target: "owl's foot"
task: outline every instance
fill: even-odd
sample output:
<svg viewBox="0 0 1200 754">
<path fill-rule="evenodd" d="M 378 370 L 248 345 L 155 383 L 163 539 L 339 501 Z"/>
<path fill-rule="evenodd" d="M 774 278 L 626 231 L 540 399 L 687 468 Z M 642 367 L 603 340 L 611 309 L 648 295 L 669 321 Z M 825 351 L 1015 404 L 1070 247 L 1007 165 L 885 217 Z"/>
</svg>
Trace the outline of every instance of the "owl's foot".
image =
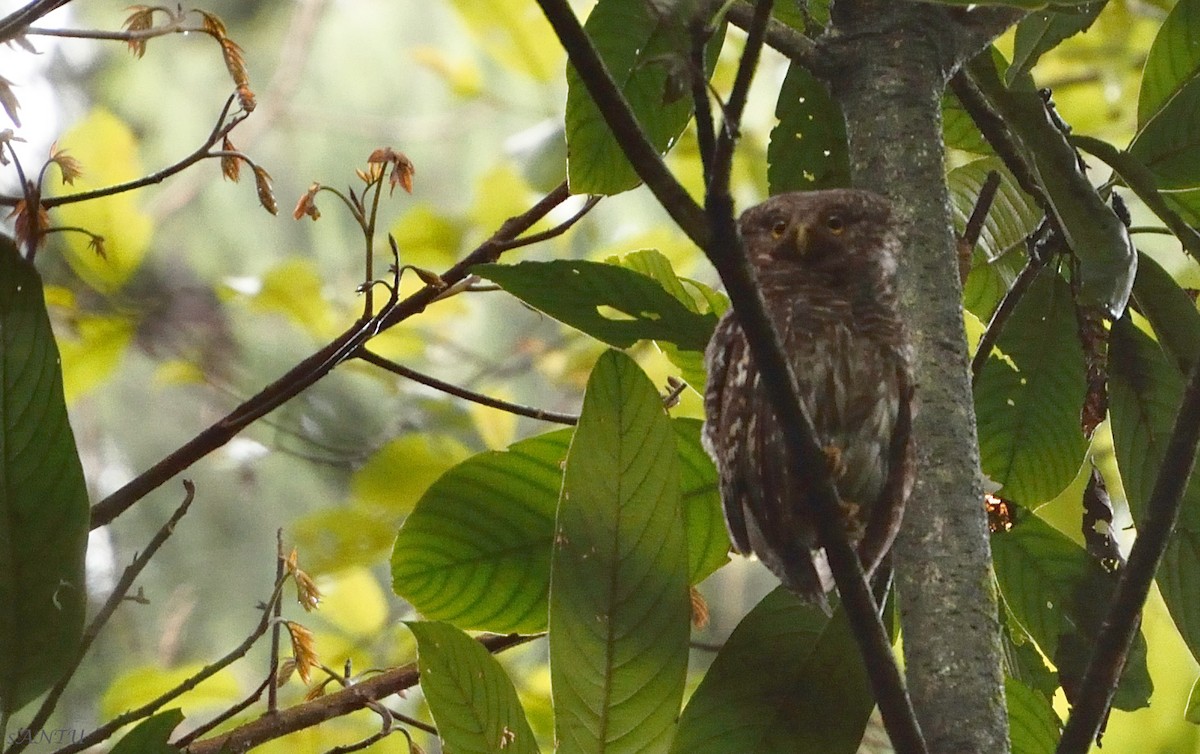
<svg viewBox="0 0 1200 754">
<path fill-rule="evenodd" d="M 845 470 L 842 458 L 842 452 L 841 448 L 835 445 L 827 445 L 822 449 L 827 460 L 827 467 L 832 478 L 836 480 L 842 476 Z"/>
<path fill-rule="evenodd" d="M 856 542 L 860 541 L 865 531 L 865 523 L 862 518 L 861 512 L 861 508 L 857 503 L 843 500 L 838 503 L 842 513 L 843 523 L 848 539 L 852 542 Z"/>
</svg>

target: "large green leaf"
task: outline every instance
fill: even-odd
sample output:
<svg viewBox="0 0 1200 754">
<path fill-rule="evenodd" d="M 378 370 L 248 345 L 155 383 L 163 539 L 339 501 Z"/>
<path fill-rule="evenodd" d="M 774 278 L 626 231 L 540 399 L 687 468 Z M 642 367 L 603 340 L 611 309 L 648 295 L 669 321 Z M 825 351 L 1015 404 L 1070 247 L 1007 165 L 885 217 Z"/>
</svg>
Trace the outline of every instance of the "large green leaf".
<svg viewBox="0 0 1200 754">
<path fill-rule="evenodd" d="M 1163 347 L 1125 318 L 1113 325 L 1110 349 L 1110 414 L 1115 452 L 1128 502 L 1136 523 L 1142 519 L 1153 490 L 1182 396 L 1185 380 L 1176 360 Z M 1200 658 L 1200 606 L 1194 596 L 1200 589 L 1200 481 L 1194 473 L 1185 489 L 1179 521 L 1159 569 L 1157 580 L 1168 610 L 1194 657 Z M 1194 328 L 1197 315 L 1193 310 L 1188 319 Z"/>
<path fill-rule="evenodd" d="M 1178 92 L 1164 107 L 1162 111 L 1142 128 L 1130 145 L 1129 152 L 1144 163 L 1156 177 L 1158 189 L 1186 189 L 1200 185 L 1200 78 L 1195 78 Z"/>
<path fill-rule="evenodd" d="M 582 413 L 568 456 L 556 525 L 549 613 L 550 659 L 558 752 L 650 753 L 668 750 L 682 698 L 687 665 L 690 607 L 687 585 L 687 549 L 679 498 L 678 456 L 670 425 L 654 385 L 628 356 L 609 350 L 599 359 L 588 382 Z"/>
<path fill-rule="evenodd" d="M 1080 165 L 1075 151 L 1058 125 L 1051 120 L 1041 94 L 1025 81 L 1010 88 L 1000 80 L 994 56 L 985 52 L 974 59 L 968 67 L 972 79 L 1005 122 L 1019 148 L 1026 156 L 1070 247 L 1080 261 L 1078 277 L 1080 304 L 1098 307 L 1113 317 L 1119 317 L 1124 310 L 1136 270 L 1137 258 L 1127 228 L 1099 195 Z"/>
<path fill-rule="evenodd" d="M 644 0 L 600 0 L 590 13 L 584 27 L 652 144 L 661 152 L 667 151 L 682 132 L 692 114 L 692 101 L 685 86 L 677 92 L 680 77 L 686 72 L 690 39 L 686 25 L 670 14 L 660 12 L 655 5 Z M 636 187 L 640 180 L 618 145 L 602 115 L 573 66 L 567 66 L 566 134 L 568 157 L 568 181 L 572 192 L 611 195 Z M 723 24 L 709 44 L 707 60 L 710 74 L 724 37 Z M 669 77 L 675 85 L 668 87 Z"/>
<path fill-rule="evenodd" d="M 525 262 L 515 265 L 488 264 L 474 267 L 472 271 L 493 281 L 531 306 L 612 346 L 625 349 L 643 338 L 669 342 L 686 350 L 703 351 L 716 325 L 717 315 L 711 312 L 702 314 L 692 310 L 653 278 L 619 265 L 576 260 L 557 260 L 549 262 Z"/>
<path fill-rule="evenodd" d="M 461 628 L 508 632 L 532 632 L 544 630 L 554 512 L 561 485 L 561 465 L 573 431 L 564 429 L 519 442 L 503 452 L 486 452 L 470 458 L 444 474 L 426 492 L 400 530 L 395 543 L 391 565 L 394 589 L 428 619 L 448 621 Z"/>
<path fill-rule="evenodd" d="M 1031 509 L 1055 497 L 1074 480 L 1088 448 L 1078 420 L 1086 388 L 1084 357 L 1077 335 L 1077 324 L 1069 286 L 1052 270 L 1043 270 L 1029 288 L 1006 325 L 996 347 L 1007 357 L 989 356 L 975 384 L 975 401 L 980 440 L 981 465 L 987 476 L 1004 486 L 998 494 Z"/>
<path fill-rule="evenodd" d="M 573 433 L 567 428 L 515 443 L 506 451 L 481 453 L 451 469 L 431 486 L 400 529 L 392 553 L 393 588 L 426 618 L 447 621 L 461 628 L 506 632 L 533 632 L 545 629 L 554 517 L 562 482 L 562 465 Z M 688 545 L 690 582 L 696 584 L 726 562 L 729 545 L 722 518 L 715 468 L 699 442 L 701 421 L 679 418 L 671 423 L 676 439 Z"/>
<path fill-rule="evenodd" d="M 0 720 L 51 687 L 72 663 L 81 635 L 86 600 L 84 562 L 89 521 L 87 491 L 64 401 L 59 357 L 44 303 L 41 280 L 31 264 L 23 259 L 10 238 L 0 236 L 0 669 Z"/>
<path fill-rule="evenodd" d="M 995 170 L 1000 176 L 1000 184 L 986 217 L 979 240 L 979 247 L 988 261 L 995 260 L 1017 247 L 1023 247 L 1025 239 L 1037 226 L 1042 218 L 1042 212 L 1033 199 L 1023 192 L 999 158 L 989 157 L 972 161 L 951 170 L 947 175 L 947 182 L 951 197 L 956 230 L 961 234 L 973 210 L 989 173 Z"/>
<path fill-rule="evenodd" d="M 846 187 L 850 185 L 849 153 L 843 115 L 822 82 L 800 65 L 792 63 L 781 86 L 775 112 L 779 121 L 771 132 L 767 153 L 769 190 L 772 195 L 792 191 Z"/>
<path fill-rule="evenodd" d="M 982 155 L 992 155 L 994 151 L 983 136 L 971 117 L 952 93 L 948 91 L 943 95 L 942 108 L 943 137 L 947 147 Z"/>
<path fill-rule="evenodd" d="M 1071 602 L 1075 586 L 1085 578 L 1089 570 L 1089 557 L 1085 550 L 1036 516 L 1027 514 L 1009 531 L 996 533 L 991 538 L 994 567 L 1001 594 L 1012 616 L 1048 657 L 1054 657 L 1061 634 L 1069 630 Z"/>
<path fill-rule="evenodd" d="M 512 682 L 497 660 L 477 641 L 450 625 L 438 622 L 406 622 L 418 642 L 418 663 L 421 687 L 435 721 L 443 750 L 449 754 L 491 754 L 502 751 L 506 754 L 531 754 L 539 750 Z"/>
<path fill-rule="evenodd" d="M 1187 374 L 1200 355 L 1200 316 L 1191 297 L 1153 258 L 1143 254 L 1139 262 L 1139 268 L 1132 296 L 1138 310 L 1151 324 L 1158 342 L 1165 354 L 1173 363 L 1180 374 Z"/>
<path fill-rule="evenodd" d="M 1006 73 L 1006 83 L 1012 85 L 1020 75 L 1028 73 L 1040 57 L 1066 39 L 1089 28 L 1108 0 L 1100 0 L 1076 6 L 1049 9 L 1029 14 L 1019 22 L 1016 29 L 1012 64 Z"/>
<path fill-rule="evenodd" d="M 818 608 L 803 604 L 783 588 L 776 588 L 745 617 L 725 643 L 683 712 L 672 751 L 676 754 L 724 754 L 728 752 L 754 752 L 758 754 L 793 754 L 800 752 L 853 754 L 857 750 L 874 703 L 860 655 L 841 609 L 828 619 Z"/>
<path fill-rule="evenodd" d="M 1167 105 L 1200 76 L 1200 47 L 1196 43 L 1196 34 L 1200 24 L 1200 0 L 1179 0 L 1162 24 L 1148 54 L 1144 68 L 1138 103 L 1138 126 L 1142 129 L 1153 119 L 1162 114 Z"/>
</svg>

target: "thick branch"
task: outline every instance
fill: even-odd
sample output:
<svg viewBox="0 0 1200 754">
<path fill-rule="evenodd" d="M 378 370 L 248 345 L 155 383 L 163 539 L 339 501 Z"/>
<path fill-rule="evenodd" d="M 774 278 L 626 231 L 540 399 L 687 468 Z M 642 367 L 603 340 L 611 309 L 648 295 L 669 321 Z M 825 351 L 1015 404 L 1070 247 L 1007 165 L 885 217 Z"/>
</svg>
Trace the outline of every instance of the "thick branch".
<svg viewBox="0 0 1200 754">
<path fill-rule="evenodd" d="M 817 63 L 816 46 L 813 41 L 788 25 L 772 18 L 767 24 L 765 31 L 765 40 L 766 44 L 785 56 L 804 67 L 812 70 Z M 744 30 L 749 28 L 753 17 L 754 5 L 743 0 L 732 5 L 725 15 L 732 24 Z"/>
<path fill-rule="evenodd" d="M 1193 368 L 1156 481 L 1127 564 L 1123 569 L 1084 676 L 1079 696 L 1072 709 L 1057 750 L 1058 754 L 1087 754 L 1107 713 L 1139 624 L 1142 608 L 1177 521 L 1183 494 L 1193 470 L 1197 448 L 1200 443 L 1200 365 Z"/>
<path fill-rule="evenodd" d="M 219 754 L 223 752 L 238 754 L 263 743 L 366 707 L 391 695 L 418 685 L 419 675 L 416 664 L 412 663 L 365 679 L 345 689 L 255 720 L 226 733 L 191 744 L 184 750 L 190 754 Z M 527 642 L 538 637 L 511 634 L 480 637 L 479 641 L 489 652 L 496 653 Z"/>
</svg>

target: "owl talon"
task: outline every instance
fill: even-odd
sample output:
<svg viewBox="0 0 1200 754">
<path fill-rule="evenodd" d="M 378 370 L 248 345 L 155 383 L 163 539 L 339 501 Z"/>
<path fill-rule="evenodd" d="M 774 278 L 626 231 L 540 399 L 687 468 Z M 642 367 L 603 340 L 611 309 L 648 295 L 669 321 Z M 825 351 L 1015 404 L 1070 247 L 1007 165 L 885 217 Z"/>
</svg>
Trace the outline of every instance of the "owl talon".
<svg viewBox="0 0 1200 754">
<path fill-rule="evenodd" d="M 838 502 L 842 512 L 843 522 L 848 539 L 852 542 L 856 542 L 861 539 L 865 531 L 865 525 L 860 515 L 860 506 L 856 503 L 844 500 Z"/>
<path fill-rule="evenodd" d="M 842 476 L 845 471 L 845 466 L 843 462 L 841 448 L 835 445 L 829 445 L 822 448 L 827 460 L 827 467 L 831 476 L 836 479 Z"/>
</svg>

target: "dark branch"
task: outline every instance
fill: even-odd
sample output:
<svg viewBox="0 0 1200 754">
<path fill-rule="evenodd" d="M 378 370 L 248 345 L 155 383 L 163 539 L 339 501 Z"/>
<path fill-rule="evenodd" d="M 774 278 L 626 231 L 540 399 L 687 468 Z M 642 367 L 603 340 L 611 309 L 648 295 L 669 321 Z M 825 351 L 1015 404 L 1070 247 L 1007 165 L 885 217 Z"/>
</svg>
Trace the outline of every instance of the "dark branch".
<svg viewBox="0 0 1200 754">
<path fill-rule="evenodd" d="M 93 507 L 91 525 L 93 529 L 109 523 L 147 494 L 209 453 L 225 444 L 251 423 L 266 415 L 325 376 L 377 333 L 422 311 L 443 292 L 444 287 L 427 286 L 411 296 L 390 306 L 373 319 L 361 320 L 318 351 L 299 363 L 282 376 L 137 477 Z M 495 234 L 440 277 L 446 285 L 453 285 L 467 276 L 474 265 L 495 261 L 503 250 L 501 245 L 520 236 L 569 196 L 564 182 L 522 215 L 508 219 Z"/>
<path fill-rule="evenodd" d="M 186 750 L 190 754 L 218 754 L 223 751 L 242 752 L 266 742 L 366 707 L 391 695 L 416 686 L 420 677 L 416 664 L 412 663 L 363 680 L 350 687 L 327 695 L 311 702 L 304 703 L 255 720 L 229 732 L 191 744 Z M 480 643 L 490 652 L 495 653 L 526 643 L 538 636 L 510 634 L 479 637 Z"/>
<path fill-rule="evenodd" d="M 537 0 L 580 77 L 623 151 L 636 172 L 672 218 L 697 246 L 705 249 L 709 243 L 709 230 L 702 210 L 669 171 L 655 147 L 650 142 L 633 113 L 631 108 L 566 0 Z"/>
<path fill-rule="evenodd" d="M 355 355 L 365 361 L 393 373 L 462 399 L 514 414 L 544 421 L 574 426 L 578 421 L 578 415 L 561 413 L 539 409 L 494 398 L 469 390 L 422 373 L 387 359 L 364 348 L 358 351 Z"/>
<path fill-rule="evenodd" d="M 811 39 L 789 26 L 772 18 L 767 24 L 765 30 L 765 40 L 766 44 L 793 61 L 810 70 L 817 64 L 816 45 Z M 733 4 L 725 15 L 732 24 L 744 30 L 749 29 L 754 12 L 753 4 L 743 1 Z"/>
<path fill-rule="evenodd" d="M 8 42 L 24 33 L 29 26 L 52 11 L 63 5 L 67 4 L 71 0 L 35 0 L 0 20 L 0 43 Z"/>
<path fill-rule="evenodd" d="M 756 61 L 771 3 L 767 0 L 757 6 L 727 113 L 728 123 L 719 138 L 713 178 L 706 197 L 706 207 L 713 243 L 706 251 L 724 283 L 760 375 L 762 387 L 778 420 L 789 458 L 796 468 L 796 474 L 809 480 L 816 526 L 855 639 L 859 646 L 874 694 L 895 750 L 909 754 L 925 753 L 926 747 L 901 674 L 892 653 L 890 638 L 880 619 L 878 608 L 868 585 L 857 553 L 846 538 L 838 494 L 828 473 L 828 461 L 814 436 L 811 424 L 799 400 L 798 386 L 785 355 L 785 350 L 748 261 L 734 217 L 734 207 L 729 188 L 729 164 L 745 94 Z"/>
<path fill-rule="evenodd" d="M 1029 259 L 995 310 L 980 340 L 970 365 L 972 385 L 977 381 L 984 365 L 998 341 L 1008 320 L 1046 262 L 1043 255 L 1031 253 Z"/>
<path fill-rule="evenodd" d="M 1140 620 L 1140 613 L 1177 521 L 1183 494 L 1191 475 L 1200 438 L 1200 365 L 1192 369 L 1158 475 L 1126 567 L 1122 571 L 1083 678 L 1080 694 L 1073 707 L 1057 749 L 1058 754 L 1087 754 L 1108 710 Z"/>
</svg>

